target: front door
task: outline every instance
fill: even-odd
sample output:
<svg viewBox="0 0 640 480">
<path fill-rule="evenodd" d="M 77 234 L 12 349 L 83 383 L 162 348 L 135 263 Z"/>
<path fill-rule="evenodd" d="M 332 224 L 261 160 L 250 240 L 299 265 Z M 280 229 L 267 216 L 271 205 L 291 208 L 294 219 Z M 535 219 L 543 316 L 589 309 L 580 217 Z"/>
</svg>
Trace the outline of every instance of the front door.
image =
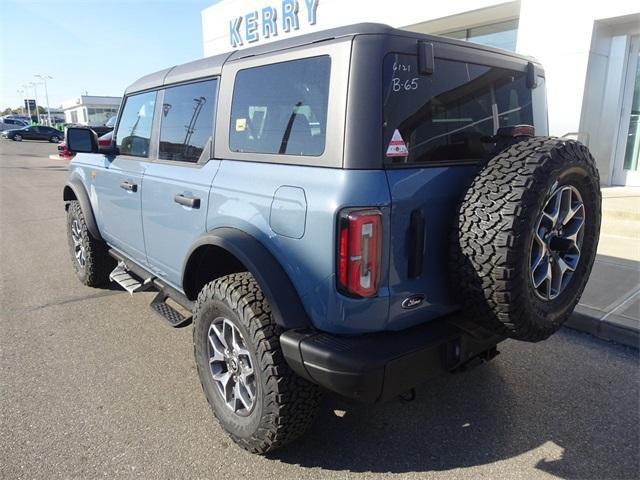
<svg viewBox="0 0 640 480">
<path fill-rule="evenodd" d="M 220 162 L 211 158 L 212 154 L 213 123 L 218 79 L 209 80 L 169 87 L 160 94 L 159 142 L 157 160 L 149 164 L 145 170 L 142 194 L 142 211 L 145 243 L 149 269 L 178 289 L 182 289 L 182 271 L 185 258 L 191 246 L 206 230 L 206 222 L 209 193 Z"/>
<path fill-rule="evenodd" d="M 118 151 L 118 155 L 104 158 L 104 168 L 96 172 L 95 183 L 97 194 L 101 233 L 108 243 L 142 265 L 146 265 L 146 254 L 143 233 L 141 209 L 141 197 L 143 174 L 151 156 L 151 138 L 156 96 L 156 92 L 148 92 L 127 97 L 115 136 L 115 141 Z"/>
<path fill-rule="evenodd" d="M 41 137 L 40 130 L 38 126 L 31 126 L 28 129 L 24 130 L 23 134 L 22 132 L 23 139 L 33 140 L 37 140 L 41 139 Z"/>
<path fill-rule="evenodd" d="M 615 156 L 614 166 L 613 185 L 640 186 L 640 164 L 639 160 L 640 146 L 640 36 L 634 36 L 631 40 L 623 94 L 623 102 L 620 127 Z"/>
</svg>

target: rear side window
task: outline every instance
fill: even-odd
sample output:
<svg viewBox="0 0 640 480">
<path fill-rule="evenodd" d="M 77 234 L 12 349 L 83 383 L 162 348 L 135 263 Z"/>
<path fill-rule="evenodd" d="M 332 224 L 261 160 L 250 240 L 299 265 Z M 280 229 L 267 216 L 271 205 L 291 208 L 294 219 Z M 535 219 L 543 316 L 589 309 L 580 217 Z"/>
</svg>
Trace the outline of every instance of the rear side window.
<svg viewBox="0 0 640 480">
<path fill-rule="evenodd" d="M 156 92 L 154 91 L 127 97 L 118 126 L 115 137 L 116 141 L 116 145 L 120 154 L 143 157 L 147 157 L 149 153 L 150 138 L 156 97 Z"/>
<path fill-rule="evenodd" d="M 329 56 L 316 57 L 251 68 L 239 71 L 236 76 L 231 113 L 230 136 L 230 149 L 237 152 L 315 156 L 321 156 L 325 147 L 326 127 L 331 61 Z"/>
<path fill-rule="evenodd" d="M 173 87 L 165 89 L 162 111 L 160 134 L 159 159 L 188 162 L 197 162 L 202 158 L 209 158 L 213 129 L 213 122 L 216 97 L 217 79 Z"/>
<path fill-rule="evenodd" d="M 493 136 L 499 127 L 526 124 L 534 125 L 534 109 L 545 111 L 545 96 L 537 96 L 536 105 L 532 101 L 532 91 L 526 87 L 525 73 L 492 67 L 436 58 L 434 73 L 428 76 L 422 76 L 418 74 L 416 57 L 411 55 L 389 54 L 385 57 L 383 74 L 384 88 L 384 155 L 388 164 L 417 164 L 433 162 L 466 161 L 482 159 L 490 154 L 494 144 L 483 141 L 483 137 Z"/>
</svg>

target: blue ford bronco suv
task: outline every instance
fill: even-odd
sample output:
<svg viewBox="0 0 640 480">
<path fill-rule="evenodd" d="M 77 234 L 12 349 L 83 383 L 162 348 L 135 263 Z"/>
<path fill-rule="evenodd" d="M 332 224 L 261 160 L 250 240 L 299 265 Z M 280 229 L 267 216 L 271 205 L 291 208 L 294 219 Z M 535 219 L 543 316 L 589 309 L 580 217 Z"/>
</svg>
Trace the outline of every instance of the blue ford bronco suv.
<svg viewBox="0 0 640 480">
<path fill-rule="evenodd" d="M 507 338 L 536 342 L 551 336 L 571 314 L 585 286 L 593 264 L 599 235 L 601 202 L 598 173 L 587 147 L 569 139 L 548 137 L 544 70 L 534 59 L 484 46 L 393 29 L 383 25 L 359 24 L 301 36 L 199 60 L 145 76 L 126 89 L 110 148 L 99 147 L 94 131 L 69 127 L 67 148 L 75 154 L 64 189 L 69 247 L 77 276 L 85 285 L 100 286 L 114 280 L 128 291 L 158 290 L 151 308 L 175 327 L 193 322 L 194 355 L 203 391 L 217 419 L 235 442 L 251 452 L 264 453 L 294 440 L 312 423 L 324 390 L 368 403 L 394 398 L 438 373 L 462 370 L 495 357 L 497 344 Z"/>
</svg>

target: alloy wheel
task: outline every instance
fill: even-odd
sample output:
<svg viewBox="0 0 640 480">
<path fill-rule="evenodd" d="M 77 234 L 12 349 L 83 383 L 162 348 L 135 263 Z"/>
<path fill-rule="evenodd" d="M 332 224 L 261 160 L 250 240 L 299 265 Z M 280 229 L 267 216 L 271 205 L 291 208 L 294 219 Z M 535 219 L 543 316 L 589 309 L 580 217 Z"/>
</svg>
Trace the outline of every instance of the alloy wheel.
<svg viewBox="0 0 640 480">
<path fill-rule="evenodd" d="M 530 253 L 530 276 L 536 295 L 544 301 L 550 301 L 556 299 L 565 289 L 569 283 L 579 263 L 585 223 L 585 207 L 579 191 L 572 185 L 554 186 L 551 193 L 537 221 Z"/>
<path fill-rule="evenodd" d="M 236 325 L 226 318 L 218 317 L 211 323 L 208 333 L 208 345 L 210 372 L 219 392 L 228 408 L 235 413 L 242 416 L 249 415 L 255 403 L 256 395 L 256 377 L 250 354 L 247 348 L 243 337 Z"/>
<path fill-rule="evenodd" d="M 76 260 L 78 264 L 81 268 L 84 268 L 86 263 L 86 253 L 85 248 L 82 241 L 82 231 L 79 223 L 77 219 L 74 219 L 71 226 L 71 237 L 73 242 L 74 254 Z"/>
</svg>

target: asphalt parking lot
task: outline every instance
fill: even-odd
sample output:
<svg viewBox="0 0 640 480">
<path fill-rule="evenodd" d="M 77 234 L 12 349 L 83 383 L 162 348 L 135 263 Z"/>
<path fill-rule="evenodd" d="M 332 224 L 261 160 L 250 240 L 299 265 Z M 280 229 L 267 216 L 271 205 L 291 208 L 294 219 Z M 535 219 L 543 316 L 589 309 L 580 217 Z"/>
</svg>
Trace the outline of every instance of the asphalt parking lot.
<svg viewBox="0 0 640 480">
<path fill-rule="evenodd" d="M 74 276 L 66 246 L 64 212 L 61 193 L 66 173 L 66 162 L 47 158 L 57 147 L 48 143 L 0 141 L 0 478 L 83 478 L 112 477 L 233 479 L 368 478 L 507 478 L 632 479 L 640 475 L 640 375 L 638 352 L 566 329 L 540 345 L 506 341 L 495 361 L 467 373 L 442 377 L 417 389 L 415 402 L 396 401 L 376 406 L 354 405 L 329 397 L 317 422 L 305 438 L 267 457 L 253 456 L 236 447 L 216 424 L 202 393 L 192 358 L 191 327 L 173 330 L 147 307 L 154 293 L 129 294 L 116 288 L 99 290 L 81 286 Z"/>
</svg>

